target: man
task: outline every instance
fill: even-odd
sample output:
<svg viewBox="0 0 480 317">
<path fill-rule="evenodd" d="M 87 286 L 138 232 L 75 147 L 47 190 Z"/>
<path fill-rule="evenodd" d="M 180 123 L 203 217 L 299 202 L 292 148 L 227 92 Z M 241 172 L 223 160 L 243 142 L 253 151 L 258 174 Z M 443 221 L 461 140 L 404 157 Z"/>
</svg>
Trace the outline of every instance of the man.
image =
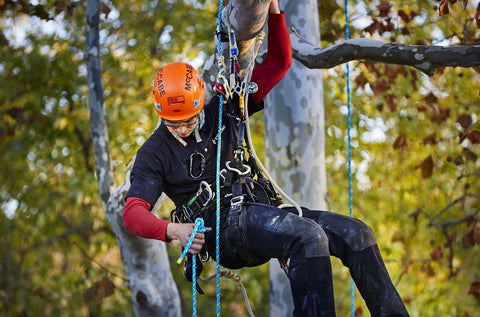
<svg viewBox="0 0 480 317">
<path fill-rule="evenodd" d="M 277 208 L 275 202 L 258 199 L 258 194 L 239 194 L 237 183 L 230 183 L 227 176 L 223 181 L 221 205 L 220 259 L 222 265 L 228 268 L 236 268 L 259 265 L 272 258 L 289 259 L 288 271 L 295 308 L 294 316 L 335 316 L 335 312 L 330 255 L 338 256 L 349 269 L 370 311 L 373 316 L 409 316 L 388 275 L 371 229 L 359 220 L 326 211 L 315 211 L 302 208 L 303 217 L 299 216 L 295 208 Z M 195 217 L 202 216 L 207 226 L 207 233 L 197 233 L 189 250 L 190 254 L 197 254 L 205 248 L 211 255 L 215 255 L 215 232 L 211 230 L 215 223 L 215 205 L 210 187 L 215 188 L 219 98 L 215 97 L 204 106 L 205 84 L 192 66 L 182 63 L 172 63 L 159 70 L 154 82 L 154 93 L 155 108 L 163 123 L 155 131 L 138 152 L 131 176 L 131 187 L 128 193 L 124 213 L 124 224 L 127 229 L 140 236 L 165 241 L 178 240 L 185 246 L 193 230 Z M 263 98 L 283 76 L 291 65 L 291 46 L 283 12 L 278 9 L 278 0 L 273 0 L 270 6 L 269 15 L 268 53 L 264 62 L 254 69 L 251 81 L 258 84 L 258 90 L 249 100 L 248 111 L 253 113 L 263 109 Z M 222 133 L 222 145 L 221 168 L 225 169 L 228 164 L 232 162 L 238 139 L 238 112 L 234 101 L 230 100 L 225 105 Z M 162 192 L 166 193 L 176 205 L 178 219 L 191 223 L 175 223 L 159 219 L 149 212 Z M 194 210 L 197 192 L 209 196 L 198 208 Z M 236 180 L 242 179 L 241 188 L 249 189 L 244 178 L 237 175 Z M 250 182 L 252 191 L 257 189 L 258 183 Z"/>
</svg>

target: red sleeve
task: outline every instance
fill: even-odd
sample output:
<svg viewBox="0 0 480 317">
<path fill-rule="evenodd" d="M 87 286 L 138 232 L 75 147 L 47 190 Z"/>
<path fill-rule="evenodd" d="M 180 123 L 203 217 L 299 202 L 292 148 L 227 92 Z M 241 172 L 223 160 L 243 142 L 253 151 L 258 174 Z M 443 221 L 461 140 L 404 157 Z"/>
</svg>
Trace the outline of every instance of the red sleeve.
<svg viewBox="0 0 480 317">
<path fill-rule="evenodd" d="M 160 219 L 150 212 L 150 204 L 142 199 L 135 197 L 127 197 L 123 215 L 123 222 L 126 229 L 138 236 L 145 238 L 160 240 L 166 242 L 171 242 L 166 239 L 166 232 L 169 221 Z"/>
<path fill-rule="evenodd" d="M 289 33 L 285 20 L 285 13 L 281 12 L 280 14 L 269 14 L 268 27 L 269 27 L 268 36 L 268 47 L 266 59 L 259 65 L 254 68 L 251 80 L 258 84 L 258 90 L 253 96 L 258 103 L 261 102 L 271 89 L 278 83 L 288 70 L 292 63 L 292 51 Z"/>
</svg>

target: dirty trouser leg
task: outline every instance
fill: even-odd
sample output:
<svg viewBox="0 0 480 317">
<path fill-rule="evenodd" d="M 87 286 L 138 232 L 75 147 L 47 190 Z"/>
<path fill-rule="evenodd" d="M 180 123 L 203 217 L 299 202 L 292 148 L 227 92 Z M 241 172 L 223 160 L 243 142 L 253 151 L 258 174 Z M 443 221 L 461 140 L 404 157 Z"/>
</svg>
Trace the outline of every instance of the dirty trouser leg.
<svg viewBox="0 0 480 317">
<path fill-rule="evenodd" d="M 327 238 L 321 227 L 316 223 L 308 219 L 299 217 L 286 211 L 266 205 L 265 204 L 247 204 L 245 214 L 241 216 L 240 225 L 247 243 L 255 253 L 272 258 L 289 258 L 289 276 L 295 309 L 294 316 L 329 316 L 335 316 L 335 309 L 330 258 Z"/>
<path fill-rule="evenodd" d="M 324 211 L 312 211 L 304 208 L 304 217 L 311 219 L 320 225 L 324 230 L 328 238 L 330 253 L 335 256 L 341 259 L 342 263 L 350 269 L 350 272 L 372 316 L 408 316 L 408 313 L 403 303 L 390 278 L 385 266 L 372 231 L 368 226 L 359 220 L 335 213 Z"/>
</svg>

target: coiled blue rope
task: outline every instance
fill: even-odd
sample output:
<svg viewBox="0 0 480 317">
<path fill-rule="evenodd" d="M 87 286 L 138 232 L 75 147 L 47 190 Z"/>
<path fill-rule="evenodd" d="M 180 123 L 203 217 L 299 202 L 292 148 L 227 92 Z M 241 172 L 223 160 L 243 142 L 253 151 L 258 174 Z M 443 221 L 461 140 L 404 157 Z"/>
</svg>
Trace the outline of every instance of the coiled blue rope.
<svg viewBox="0 0 480 317">
<path fill-rule="evenodd" d="M 222 119 L 223 107 L 223 96 L 224 95 L 220 94 L 219 101 L 219 107 L 218 130 L 217 141 L 218 139 L 217 148 L 216 173 L 216 316 L 220 317 L 220 247 L 220 190 L 221 148 Z M 221 37 L 220 33 L 221 29 L 222 16 L 223 0 L 219 0 L 218 13 L 217 32 L 218 38 L 218 51 L 219 57 L 223 56 Z M 217 71 L 222 71 L 222 68 Z"/>
<path fill-rule="evenodd" d="M 187 253 L 190 248 L 196 234 L 198 232 L 202 233 L 206 231 L 204 224 L 204 220 L 200 217 L 196 219 L 194 227 L 191 235 L 181 255 L 177 260 L 177 264 L 180 264 L 185 257 Z M 197 283 L 196 278 L 196 256 L 192 256 L 192 316 L 196 317 L 197 306 L 196 301 L 197 303 L 196 297 L 197 291 L 196 287 Z"/>
<path fill-rule="evenodd" d="M 352 183 L 352 179 L 351 156 L 352 158 L 351 149 L 351 102 L 350 79 L 350 72 L 349 61 L 346 64 L 346 79 L 347 101 L 347 112 L 348 146 L 348 169 L 349 191 L 349 213 L 350 217 L 353 217 L 353 202 Z M 354 317 L 355 315 L 355 287 L 354 282 L 352 277 L 351 280 L 351 316 Z M 348 6 L 348 0 L 345 0 L 345 26 L 346 40 L 350 39 L 349 38 L 349 29 Z"/>
</svg>

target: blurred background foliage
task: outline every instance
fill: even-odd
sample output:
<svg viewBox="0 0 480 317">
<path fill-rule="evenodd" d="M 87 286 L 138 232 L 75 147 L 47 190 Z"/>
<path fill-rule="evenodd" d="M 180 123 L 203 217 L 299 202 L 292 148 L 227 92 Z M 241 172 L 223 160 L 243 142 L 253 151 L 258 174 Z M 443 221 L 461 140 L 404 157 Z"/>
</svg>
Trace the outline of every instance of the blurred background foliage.
<svg viewBox="0 0 480 317">
<path fill-rule="evenodd" d="M 0 206 L 0 315 L 8 316 L 133 316 L 130 295 L 115 239 L 106 219 L 98 193 L 92 150 L 85 68 L 86 2 L 66 0 L 49 1 L 1 0 L 0 5 Z M 479 201 L 480 69 L 444 68 L 429 76 L 407 67 L 359 61 L 351 63 L 352 109 L 353 214 L 371 226 L 376 234 L 389 271 L 412 316 L 477 316 L 480 309 L 480 230 L 478 226 Z M 116 186 L 124 181 L 126 165 L 158 123 L 151 102 L 151 81 L 157 69 L 166 63 L 179 60 L 189 62 L 201 70 L 204 61 L 213 51 L 213 33 L 215 29 L 217 2 L 203 0 L 138 2 L 120 0 L 102 5 L 101 46 L 105 102 Z M 350 1 L 350 38 L 364 37 L 407 44 L 444 45 L 480 45 L 478 1 L 396 1 Z M 348 192 L 345 65 L 324 71 L 326 130 L 326 155 L 329 209 L 348 215 Z M 238 271 L 247 289 L 256 316 L 268 316 L 268 265 Z M 343 2 L 323 1 L 320 6 L 322 47 L 345 40 Z M 346 316 L 350 311 L 349 275 L 338 260 L 333 259 L 337 315 Z M 222 285 L 222 312 L 227 316 L 247 316 L 241 292 L 233 281 L 223 280 Z M 198 300 L 200 315 L 213 315 L 215 310 L 215 282 L 200 282 L 207 293 Z M 191 285 L 183 279 L 182 269 L 172 263 L 172 270 L 182 295 L 185 316 L 191 315 Z M 253 117 L 254 147 L 263 156 L 262 114 Z M 368 312 L 357 292 L 356 300 L 357 316 L 367 316 Z M 181 249 L 173 243 L 168 249 L 173 263 Z M 214 272 L 207 263 L 204 276 Z M 167 216 L 170 206 L 165 206 L 161 216 Z"/>
</svg>

